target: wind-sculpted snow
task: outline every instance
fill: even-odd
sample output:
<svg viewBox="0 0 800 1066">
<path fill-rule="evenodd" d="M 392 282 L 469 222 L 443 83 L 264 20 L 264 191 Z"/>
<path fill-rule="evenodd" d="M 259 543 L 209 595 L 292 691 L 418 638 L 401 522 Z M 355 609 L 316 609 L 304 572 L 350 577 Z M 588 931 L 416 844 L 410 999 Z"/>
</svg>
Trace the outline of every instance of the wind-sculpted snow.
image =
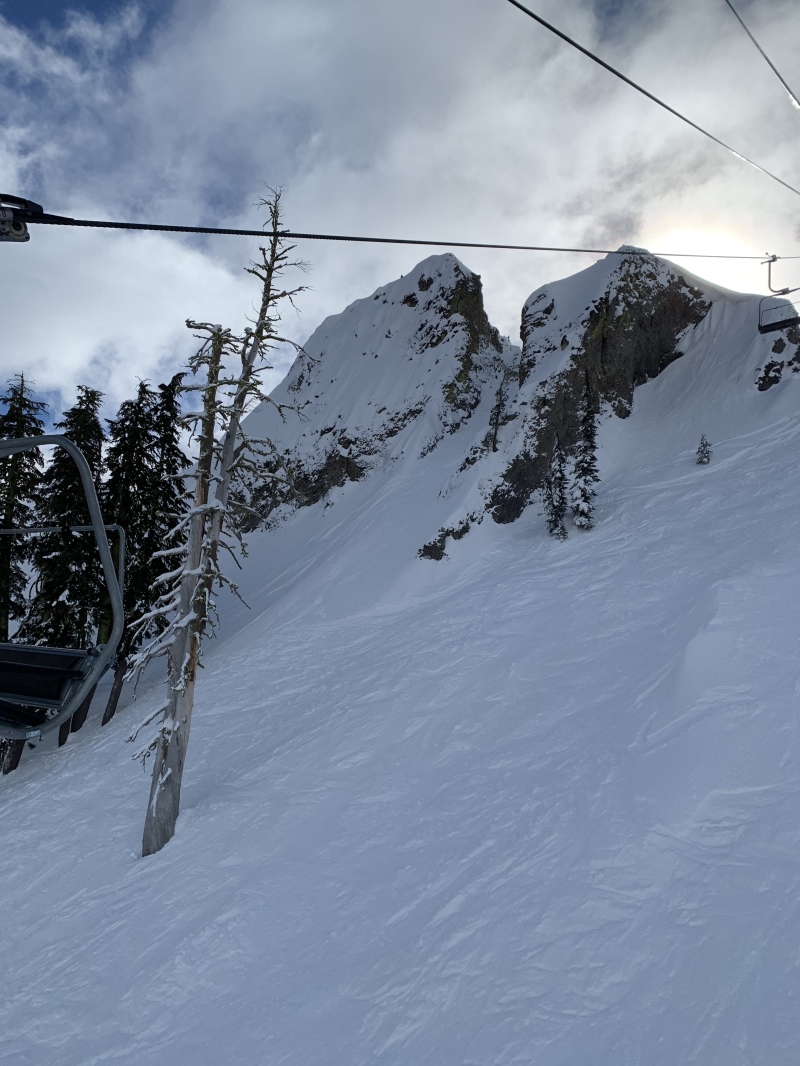
<svg viewBox="0 0 800 1066">
<path fill-rule="evenodd" d="M 600 424 L 597 526 L 561 542 L 549 537 L 534 505 L 512 525 L 483 521 L 449 546 L 440 564 L 418 559 L 417 547 L 469 510 L 492 461 L 498 476 L 518 423 L 499 426 L 497 450 L 464 467 L 469 440 L 490 425 L 496 390 L 420 461 L 408 435 L 407 456 L 330 490 L 327 499 L 253 535 L 239 586 L 252 609 L 229 603 L 200 678 L 177 836 L 160 854 L 142 861 L 139 846 L 148 786 L 123 739 L 162 697 L 156 684 L 100 731 L 97 711 L 62 750 L 25 754 L 19 770 L 0 781 L 0 897 L 3 901 L 2 1061 L 39 1066 L 217 1066 L 221 1063 L 301 1063 L 305 1066 L 588 1066 L 795 1066 L 800 1038 L 800 665 L 800 499 L 793 484 L 800 451 L 800 385 L 794 341 L 780 355 L 785 373 L 767 392 L 755 384 L 778 341 L 755 333 L 757 299 L 703 290 L 713 306 L 679 343 L 684 355 L 638 388 L 627 419 L 607 412 Z M 703 432 L 711 442 L 711 464 L 698 467 L 694 455 Z"/>
</svg>

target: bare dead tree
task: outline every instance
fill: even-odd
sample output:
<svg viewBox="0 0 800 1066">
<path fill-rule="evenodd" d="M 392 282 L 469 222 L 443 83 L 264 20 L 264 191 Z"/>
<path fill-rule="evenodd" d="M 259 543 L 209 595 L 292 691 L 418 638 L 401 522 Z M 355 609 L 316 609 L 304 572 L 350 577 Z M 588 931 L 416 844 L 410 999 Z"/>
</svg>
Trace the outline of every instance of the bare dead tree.
<svg viewBox="0 0 800 1066">
<path fill-rule="evenodd" d="M 218 624 L 214 590 L 224 586 L 238 596 L 237 586 L 224 572 L 220 563 L 223 552 L 236 561 L 245 551 L 242 527 L 253 513 L 249 505 L 250 488 L 255 478 L 284 480 L 274 461 L 279 455 L 271 440 L 248 438 L 241 430 L 242 417 L 258 402 L 275 402 L 261 390 L 261 374 L 269 368 L 268 353 L 279 344 L 296 344 L 277 334 L 281 304 L 292 301 L 305 287 L 286 288 L 281 281 L 287 269 L 306 265 L 290 258 L 293 250 L 280 235 L 280 191 L 272 190 L 269 198 L 261 203 L 269 211 L 269 243 L 261 249 L 261 258 L 247 269 L 261 284 L 261 300 L 255 321 L 238 337 L 217 324 L 186 322 L 202 342 L 188 369 L 201 383 L 184 387 L 200 394 L 201 408 L 183 419 L 198 447 L 191 506 L 174 532 L 179 544 L 160 554 L 179 564 L 158 580 L 165 590 L 154 608 L 136 623 L 145 631 L 158 619 L 167 620 L 166 627 L 145 643 L 133 662 L 132 674 L 160 655 L 167 658 L 168 700 L 128 738 L 133 741 L 142 727 L 161 718 L 157 734 L 134 756 L 144 761 L 154 755 L 153 774 L 143 836 L 142 855 L 157 853 L 173 837 L 180 806 L 180 792 L 192 717 L 196 679 L 204 636 Z"/>
</svg>

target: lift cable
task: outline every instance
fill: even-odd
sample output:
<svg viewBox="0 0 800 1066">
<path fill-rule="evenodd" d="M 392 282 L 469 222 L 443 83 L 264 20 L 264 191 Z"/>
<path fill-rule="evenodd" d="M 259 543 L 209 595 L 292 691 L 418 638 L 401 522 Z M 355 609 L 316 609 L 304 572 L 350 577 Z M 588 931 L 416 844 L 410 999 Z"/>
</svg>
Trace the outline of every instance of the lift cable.
<svg viewBox="0 0 800 1066">
<path fill-rule="evenodd" d="M 648 91 L 561 31 L 517 0 L 507 0 L 514 6 L 631 87 L 685 123 L 760 172 L 777 182 L 800 197 L 800 190 L 736 150 Z"/>
<path fill-rule="evenodd" d="M 608 249 L 490 243 L 310 233 L 283 230 L 276 233 L 266 230 L 174 225 L 77 219 L 45 213 L 38 204 L 0 193 L 0 202 L 14 202 L 14 216 L 21 222 L 47 225 L 141 231 L 229 235 L 254 237 L 265 239 L 275 236 L 289 240 L 311 240 L 359 243 L 501 250 L 557 252 L 605 255 L 652 255 L 667 258 L 686 258 L 762 260 L 762 256 L 711 253 L 657 252 L 630 247 L 619 249 Z M 776 257 L 782 259 L 800 259 L 799 255 Z"/>
<path fill-rule="evenodd" d="M 735 8 L 730 0 L 724 0 L 750 39 L 779 80 L 787 92 L 792 103 L 795 108 L 800 109 L 800 100 L 788 85 L 786 81 L 760 45 Z"/>
</svg>

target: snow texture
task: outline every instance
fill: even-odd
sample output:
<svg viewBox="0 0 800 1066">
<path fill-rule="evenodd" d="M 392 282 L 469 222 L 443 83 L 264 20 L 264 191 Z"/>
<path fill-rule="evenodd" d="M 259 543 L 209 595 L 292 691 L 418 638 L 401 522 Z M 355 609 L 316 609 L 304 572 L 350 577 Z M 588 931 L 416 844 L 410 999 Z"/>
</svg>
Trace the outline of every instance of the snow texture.
<svg viewBox="0 0 800 1066">
<path fill-rule="evenodd" d="M 776 340 L 756 332 L 758 299 L 702 288 L 712 308 L 682 340 L 683 356 L 636 390 L 630 418 L 604 413 L 599 423 L 596 528 L 556 541 L 533 505 L 514 524 L 478 523 L 436 563 L 417 557 L 418 547 L 464 514 L 504 459 L 500 449 L 463 468 L 464 458 L 489 427 L 498 379 L 489 368 L 470 372 L 482 389 L 469 419 L 442 398 L 465 350 L 455 331 L 437 347 L 414 349 L 424 295 L 416 272 L 344 312 L 357 347 L 336 343 L 331 320 L 315 334 L 306 423 L 287 421 L 284 445 L 324 460 L 319 433 L 329 425 L 376 440 L 387 417 L 427 402 L 377 453 L 367 477 L 332 487 L 325 498 L 252 535 L 241 586 L 251 611 L 231 602 L 199 683 L 178 834 L 161 853 L 143 861 L 138 852 L 148 788 L 123 738 L 164 696 L 156 684 L 101 732 L 98 711 L 64 749 L 30 753 L 0 785 L 3 922 L 0 1061 L 26 1066 L 217 1066 L 221 1063 L 420 1066 L 641 1066 L 794 1066 L 800 1041 L 800 635 L 800 508 L 793 484 L 800 445 L 800 378 L 791 371 L 798 341 L 785 345 L 783 376 L 766 392 L 755 385 Z M 604 289 L 606 261 L 550 288 L 570 322 Z M 715 443 L 711 466 L 695 465 L 701 431 Z M 421 265 L 426 278 L 455 261 L 439 256 Z M 501 430 L 501 450 L 519 429 L 513 421 Z"/>
</svg>

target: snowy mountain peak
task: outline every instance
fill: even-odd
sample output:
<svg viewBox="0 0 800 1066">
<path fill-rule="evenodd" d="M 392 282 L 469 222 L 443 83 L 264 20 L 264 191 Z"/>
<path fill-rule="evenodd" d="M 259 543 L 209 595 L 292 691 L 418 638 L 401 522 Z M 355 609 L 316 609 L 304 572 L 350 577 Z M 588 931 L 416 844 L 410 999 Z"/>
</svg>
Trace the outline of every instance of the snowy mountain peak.
<svg viewBox="0 0 800 1066">
<path fill-rule="evenodd" d="M 490 495 L 490 508 L 496 521 L 507 522 L 517 518 L 541 483 L 557 440 L 568 455 L 578 439 L 581 403 L 587 398 L 595 412 L 607 406 L 622 419 L 630 415 L 635 387 L 655 377 L 682 354 L 681 338 L 704 318 L 711 306 L 710 295 L 688 281 L 671 263 L 623 245 L 619 254 L 611 255 L 571 277 L 540 287 L 526 302 L 522 314 L 521 333 L 523 349 L 516 379 L 509 389 L 506 417 L 516 422 L 512 436 L 504 443 L 508 463 Z"/>
<path fill-rule="evenodd" d="M 322 499 L 333 486 L 364 477 L 367 471 L 406 453 L 427 454 L 471 417 L 481 398 L 483 385 L 503 374 L 506 363 L 516 360 L 517 350 L 501 339 L 485 314 L 480 279 L 451 254 L 427 257 L 408 274 L 376 290 L 370 297 L 353 302 L 341 314 L 327 318 L 313 334 L 273 398 L 278 403 L 294 407 L 283 424 L 273 405 L 264 404 L 248 418 L 248 432 L 273 439 L 296 472 L 296 484 L 306 504 Z M 261 513 L 268 514 L 281 499 L 268 491 L 260 501 Z"/>
</svg>

